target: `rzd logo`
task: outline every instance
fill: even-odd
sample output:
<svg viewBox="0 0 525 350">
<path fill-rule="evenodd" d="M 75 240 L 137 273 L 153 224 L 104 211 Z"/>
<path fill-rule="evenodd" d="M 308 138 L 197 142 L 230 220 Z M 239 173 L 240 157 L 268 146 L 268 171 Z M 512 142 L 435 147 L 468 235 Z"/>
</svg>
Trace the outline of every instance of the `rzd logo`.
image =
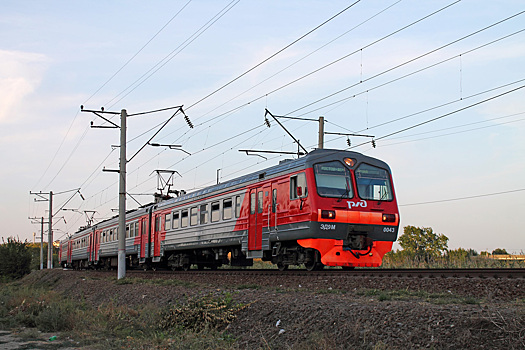
<svg viewBox="0 0 525 350">
<path fill-rule="evenodd" d="M 367 206 L 367 202 L 363 200 L 357 202 L 351 201 L 347 201 L 350 210 L 351 209 L 355 207 L 361 207 L 366 208 Z"/>
</svg>

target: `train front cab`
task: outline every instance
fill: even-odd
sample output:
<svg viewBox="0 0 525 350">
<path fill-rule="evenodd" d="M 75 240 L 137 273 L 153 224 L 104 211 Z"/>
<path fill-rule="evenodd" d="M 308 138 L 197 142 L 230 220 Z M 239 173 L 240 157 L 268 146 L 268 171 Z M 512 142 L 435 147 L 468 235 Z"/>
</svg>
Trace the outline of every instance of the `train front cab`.
<svg viewBox="0 0 525 350">
<path fill-rule="evenodd" d="M 347 157 L 339 159 L 334 159 L 315 163 L 312 168 L 313 172 L 310 177 L 311 188 L 312 222 L 312 238 L 298 239 L 298 244 L 304 248 L 312 248 L 320 252 L 321 264 L 329 266 L 340 266 L 344 268 L 363 267 L 376 267 L 381 265 L 383 256 L 392 249 L 392 244 L 397 238 L 399 219 L 397 204 L 394 192 L 390 170 L 386 164 L 372 158 L 367 158 L 359 163 L 357 158 Z"/>
</svg>

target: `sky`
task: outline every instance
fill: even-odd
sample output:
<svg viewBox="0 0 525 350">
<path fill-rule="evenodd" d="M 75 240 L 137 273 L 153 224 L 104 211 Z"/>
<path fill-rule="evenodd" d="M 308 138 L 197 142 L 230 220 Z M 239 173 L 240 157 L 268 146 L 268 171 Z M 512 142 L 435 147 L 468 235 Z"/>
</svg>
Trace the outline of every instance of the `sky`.
<svg viewBox="0 0 525 350">
<path fill-rule="evenodd" d="M 194 126 L 191 130 L 179 112 L 150 142 L 181 145 L 183 150 L 147 146 L 138 152 L 177 109 L 127 117 L 127 209 L 151 202 L 158 182 L 155 170 L 175 169 L 174 188 L 189 191 L 216 183 L 217 173 L 222 181 L 273 166 L 290 155 L 249 156 L 239 150 L 252 149 L 294 152 L 298 146 L 274 121 L 268 129 L 264 122 L 265 108 L 275 115 L 326 119 L 325 131 L 374 135 L 375 149 L 368 137 L 351 136 L 349 148 L 346 136 L 326 135 L 325 148 L 348 149 L 384 160 L 391 166 L 403 226 L 431 227 L 449 238 L 449 249 L 462 247 L 488 252 L 501 247 L 512 253 L 525 252 L 525 240 L 520 219 L 525 211 L 525 30 L 525 9 L 523 1 L 420 1 L 414 0 L 356 1 L 167 1 L 0 1 L 0 208 L 1 236 L 32 240 L 40 225 L 30 218 L 47 217 L 49 204 L 30 192 L 53 192 L 54 239 L 61 239 L 86 224 L 86 213 L 94 212 L 95 222 L 113 216 L 118 204 L 118 175 L 101 169 L 119 169 L 119 129 L 89 127 L 109 124 L 79 107 L 132 114 L 181 106 Z M 309 151 L 317 147 L 318 125 L 315 121 L 283 120 L 283 124 Z M 118 115 L 104 114 L 115 123 L 121 123 Z"/>
</svg>

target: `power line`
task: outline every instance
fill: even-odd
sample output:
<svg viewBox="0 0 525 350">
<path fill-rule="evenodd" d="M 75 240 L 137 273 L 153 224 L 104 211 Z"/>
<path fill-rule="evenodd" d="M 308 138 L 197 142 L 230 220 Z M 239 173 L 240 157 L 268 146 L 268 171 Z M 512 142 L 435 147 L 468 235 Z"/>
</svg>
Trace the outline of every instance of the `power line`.
<svg viewBox="0 0 525 350">
<path fill-rule="evenodd" d="M 312 51 L 306 55 L 290 64 L 284 68 L 273 74 L 260 82 L 225 102 L 197 118 L 195 119 L 197 120 L 211 113 L 248 92 L 259 86 L 265 82 L 278 75 L 299 63 L 337 40 L 366 23 L 383 13 L 394 6 L 401 2 L 403 0 L 399 0 L 392 4 L 370 17 L 356 25 L 323 45 Z"/>
<path fill-rule="evenodd" d="M 389 137 L 406 131 L 435 121 L 449 116 L 465 110 L 479 105 L 498 98 L 521 89 L 525 87 L 525 85 L 523 85 L 495 96 L 493 96 L 483 100 L 448 113 L 442 115 L 416 124 L 402 129 L 388 134 L 377 138 L 375 140 L 385 139 Z"/>
<path fill-rule="evenodd" d="M 522 113 L 518 113 L 506 116 L 488 119 L 476 122 L 469 123 L 455 126 L 446 128 L 439 129 L 425 132 L 421 132 L 416 134 L 408 135 L 395 138 L 389 138 L 389 140 L 405 139 L 411 137 L 428 134 L 435 133 L 447 130 L 462 128 L 462 127 L 480 124 L 485 123 L 492 121 L 504 119 L 523 114 L 525 114 L 525 112 L 520 112 Z M 486 128 L 499 126 L 517 122 L 525 120 L 523 117 L 522 119 L 518 119 L 510 121 L 497 124 L 491 125 L 470 129 L 460 131 L 452 133 L 445 134 L 428 137 L 431 138 L 445 136 L 466 132 L 478 130 Z M 420 139 L 407 141 L 408 142 L 416 141 L 420 140 L 429 139 L 427 138 Z"/>
<path fill-rule="evenodd" d="M 404 204 L 400 204 L 397 206 L 401 207 L 412 206 L 439 203 L 447 202 L 464 200 L 478 198 L 493 196 L 518 192 L 525 191 L 525 188 L 506 191 L 492 193 L 477 195 L 462 197 L 448 199 L 429 201 L 416 203 Z"/>
<path fill-rule="evenodd" d="M 356 86 L 373 79 L 420 59 L 447 47 L 459 42 L 472 36 L 480 33 L 495 26 L 511 19 L 524 13 L 524 11 L 518 13 L 469 34 L 425 53 L 407 61 L 388 69 L 383 71 L 357 83 L 353 84 L 315 101 L 295 110 L 288 113 L 291 114 L 317 103 L 324 100 L 334 96 Z M 292 83 L 297 81 L 324 68 L 324 67 L 319 69 L 302 77 L 297 80 L 293 81 Z M 502 37 L 502 39 L 506 38 L 512 35 L 522 32 L 524 30 L 520 30 L 507 36 Z M 485 44 L 488 45 L 496 41 Z M 481 46 L 473 50 L 481 48 Z M 368 45 L 363 48 L 369 47 Z M 463 54 L 470 52 L 468 51 Z M 284 87 L 289 84 L 282 86 Z M 352 54 L 356 52 L 355 50 Z M 385 38 L 389 36 L 383 37 Z M 439 64 L 443 62 L 437 63 Z"/>
<path fill-rule="evenodd" d="M 334 18 L 354 5 L 354 3 L 325 22 L 307 33 L 282 49 L 272 55 L 252 68 L 208 95 L 185 109 L 187 110 L 198 103 L 227 86 L 256 68 L 303 38 Z M 271 93 L 275 92 L 297 81 L 295 80 L 267 94 L 235 108 L 234 109 L 221 114 L 197 125 L 197 126 L 201 126 L 225 115 L 230 114 L 266 96 Z M 459 0 L 438 10 L 388 35 L 367 45 L 361 49 L 369 47 L 376 43 L 405 29 L 435 14 L 440 12 L 449 7 L 459 2 Z M 325 66 L 300 78 L 299 80 L 318 71 L 327 67 Z M 133 140 L 154 129 L 153 127 L 151 129 L 133 139 Z M 345 58 L 360 50 L 357 50 L 350 54 L 342 57 Z M 342 58 L 328 64 L 330 65 L 341 60 Z M 195 120 L 199 119 L 201 117 L 197 117 Z"/>
<path fill-rule="evenodd" d="M 227 83 L 223 85 L 209 94 L 199 100 L 186 108 L 189 109 L 198 104 L 231 84 L 244 76 L 284 51 L 315 31 L 331 21 L 340 15 L 345 12 L 359 2 L 361 0 L 358 0 L 353 3 L 344 9 L 327 20 L 311 30 L 294 41 L 262 61 L 243 73 Z"/>
<path fill-rule="evenodd" d="M 218 145 L 238 137 L 246 134 L 251 131 L 254 131 L 264 126 L 264 124 L 255 127 L 251 129 L 233 136 L 225 140 L 223 140 L 202 149 L 193 154 L 197 154 L 207 149 L 214 148 Z M 480 102 L 476 103 L 472 105 L 458 110 L 447 115 L 461 111 L 467 108 L 469 108 L 481 103 L 500 97 L 515 90 L 520 89 L 519 88 L 512 90 L 496 96 L 492 97 Z M 205 165 L 208 162 L 203 162 L 205 163 L 200 164 L 184 173 L 182 174 L 186 174 L 189 172 L 197 169 L 201 166 Z M 172 167 L 178 164 L 182 161 L 188 157 L 186 157 L 168 167 Z M 235 174 L 241 171 L 247 169 L 253 166 L 252 164 L 246 168 L 237 171 L 231 174 Z M 431 121 L 445 117 L 440 115 L 439 117 L 431 119 Z M 136 187 L 150 180 L 151 179 L 146 179 L 146 180 L 134 187 Z M 376 138 L 376 140 L 386 137 L 387 136 Z M 274 157 L 269 159 L 269 160 L 278 158 L 279 157 Z M 418 126 L 418 125 L 410 127 L 411 128 Z M 260 160 L 257 164 L 261 163 Z M 223 176 L 231 175 L 227 174 Z M 423 123 L 430 122 L 427 121 Z M 399 133 L 399 131 L 395 133 Z"/>
<path fill-rule="evenodd" d="M 122 100 L 146 81 L 175 57 L 200 36 L 215 23 L 233 8 L 241 0 L 233 0 L 206 23 L 202 26 L 181 44 L 145 73 L 134 82 L 112 99 L 105 104 L 108 105 L 120 96 L 124 94 L 121 98 L 114 102 L 110 107 L 112 107 Z"/>
<path fill-rule="evenodd" d="M 366 130 L 369 130 L 386 125 L 402 120 L 421 114 L 434 110 L 460 102 L 497 90 L 525 81 L 525 78 L 502 85 L 489 89 L 458 99 L 454 100 L 435 106 L 413 113 L 397 118 L 378 124 L 372 126 L 366 129 L 360 130 L 356 132 L 362 132 Z M 355 132 L 357 131 L 350 130 L 342 126 L 326 120 L 326 122 L 348 131 Z M 304 115 L 303 113 L 299 116 Z M 371 89 L 375 89 L 375 87 Z"/>
<path fill-rule="evenodd" d="M 454 103 L 468 99 L 479 95 L 485 93 L 508 86 L 523 81 L 525 79 L 521 79 L 512 83 L 506 84 L 501 86 L 468 96 L 464 97 L 460 99 L 437 106 L 415 113 L 409 115 L 401 118 L 394 119 L 394 120 L 371 127 L 372 128 L 383 125 L 419 114 L 448 105 Z M 452 58 L 441 61 L 440 62 L 408 74 L 404 76 L 385 83 L 379 85 L 366 91 L 369 91 L 401 79 L 401 78 L 412 75 L 435 66 L 438 64 L 451 60 Z M 521 30 L 519 31 L 505 36 L 497 39 L 485 44 L 479 46 L 473 49 L 467 51 L 461 54 L 460 55 L 466 55 L 464 54 L 469 53 L 493 43 L 504 39 L 521 32 L 525 30 Z M 340 127 L 347 130 L 345 127 L 339 126 Z M 454 58 L 460 56 L 458 55 L 453 57 Z M 237 135 L 238 136 L 242 135 L 242 133 Z"/>
<path fill-rule="evenodd" d="M 67 138 L 76 119 L 79 114 L 79 111 L 77 111 L 68 129 L 59 146 L 48 165 L 42 174 L 39 179 L 33 187 L 34 188 L 36 188 L 40 182 L 45 176 L 47 172 L 56 158 L 64 143 Z"/>
<path fill-rule="evenodd" d="M 385 86 L 403 79 L 409 77 L 457 58 L 480 49 L 523 32 L 525 31 L 525 28 L 494 40 L 471 49 L 464 52 L 432 64 L 394 79 L 367 89 L 363 91 L 353 94 L 352 96 L 346 97 L 328 104 L 298 115 L 299 116 L 303 116 L 323 109 L 330 106 L 340 103 Z M 391 121 L 361 130 L 361 131 L 388 124 L 394 121 Z M 313 104 L 308 104 L 289 113 L 294 113 L 307 107 Z M 450 103 L 467 99 L 477 95 L 471 95 L 464 97 Z M 318 100 L 314 103 L 316 103 L 334 96 L 329 94 L 329 96 Z M 349 88 L 357 86 L 360 83 L 347 87 Z M 348 88 L 341 90 L 335 93 L 337 94 L 347 89 Z M 514 84 L 515 82 L 508 84 L 509 85 Z M 518 82 L 525 79 L 516 81 Z M 445 106 L 442 105 L 438 107 Z"/>
<path fill-rule="evenodd" d="M 45 189 L 49 187 L 61 172 L 64 168 L 75 152 L 84 138 L 86 136 L 89 129 L 89 127 L 87 127 L 84 131 L 79 140 L 66 159 L 58 171 L 55 175 L 50 181 L 44 188 Z"/>
<path fill-rule="evenodd" d="M 85 105 L 103 88 L 121 71 L 141 52 L 174 20 L 189 4 L 193 0 L 189 0 L 174 16 L 172 16 L 170 20 L 161 28 L 130 58 L 105 82 L 83 103 Z"/>
<path fill-rule="evenodd" d="M 105 82 L 84 102 L 85 105 L 89 101 L 103 88 L 121 71 L 141 52 L 178 16 L 189 4 L 193 0 L 189 0 L 158 32 L 152 37 L 122 66 Z M 37 182 L 34 187 L 38 185 L 42 179 L 46 174 L 59 152 L 68 136 L 71 129 L 76 119 L 79 114 L 78 110 L 74 118 L 67 131 L 52 159 L 40 178 Z M 78 143 L 75 147 L 75 149 L 78 147 Z M 63 168 L 65 164 L 61 167 Z"/>
<path fill-rule="evenodd" d="M 241 105 L 207 120 L 198 125 L 202 125 L 207 123 L 226 114 L 231 113 L 251 104 L 268 96 L 289 86 L 316 73 L 357 53 L 362 51 L 363 49 L 368 48 L 418 23 L 438 13 L 459 2 L 459 0 L 448 5 L 401 28 L 356 50 L 332 62 L 306 74 L 281 86 L 247 102 Z M 321 101 L 361 83 L 358 83 L 319 100 L 286 114 L 291 114 L 299 110 Z M 383 72 L 371 78 L 367 79 L 368 80 L 372 79 L 386 72 Z M 397 67 L 390 69 L 392 70 L 399 67 Z M 197 117 L 196 120 L 201 117 Z"/>
</svg>

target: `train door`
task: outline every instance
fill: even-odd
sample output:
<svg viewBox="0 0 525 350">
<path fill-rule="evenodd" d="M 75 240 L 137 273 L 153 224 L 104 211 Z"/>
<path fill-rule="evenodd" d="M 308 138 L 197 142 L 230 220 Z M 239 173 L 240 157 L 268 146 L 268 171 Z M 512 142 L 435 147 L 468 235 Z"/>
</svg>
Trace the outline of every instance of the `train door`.
<svg viewBox="0 0 525 350">
<path fill-rule="evenodd" d="M 149 247 L 148 242 L 149 235 L 148 230 L 148 221 L 146 217 L 142 217 L 139 221 L 139 225 L 140 245 L 139 258 L 142 259 L 148 257 L 148 250 L 147 248 Z"/>
<path fill-rule="evenodd" d="M 270 230 L 271 216 L 271 184 L 266 184 L 263 188 L 263 206 L 262 221 L 263 231 L 267 234 L 268 234 Z"/>
<path fill-rule="evenodd" d="M 262 250 L 262 244 L 263 208 L 263 188 L 255 188 L 250 190 L 250 208 L 249 221 L 248 244 L 248 250 Z"/>
<path fill-rule="evenodd" d="M 160 254 L 161 232 L 161 219 L 162 215 L 160 214 L 155 214 L 154 217 L 154 221 L 151 246 L 151 252 L 150 256 L 153 257 L 153 261 L 156 262 L 160 261 Z"/>
<path fill-rule="evenodd" d="M 94 228 L 93 228 L 89 235 L 88 252 L 88 263 L 93 263 L 95 259 L 96 241 L 96 232 Z"/>
<path fill-rule="evenodd" d="M 93 260 L 94 262 L 98 262 L 99 258 L 100 242 L 101 235 L 102 231 L 100 230 L 96 231 L 95 229 L 94 237 L 93 256 Z"/>
<path fill-rule="evenodd" d="M 270 197 L 269 201 L 268 216 L 269 219 L 268 226 L 270 233 L 275 233 L 277 230 L 278 208 L 279 205 L 277 201 L 277 183 L 272 183 Z"/>
<path fill-rule="evenodd" d="M 67 258 L 67 263 L 70 264 L 72 263 L 72 239 L 68 240 Z"/>
<path fill-rule="evenodd" d="M 94 243 L 94 236 L 95 234 L 93 230 L 89 235 L 88 254 L 88 263 L 92 263 L 93 261 Z"/>
</svg>

